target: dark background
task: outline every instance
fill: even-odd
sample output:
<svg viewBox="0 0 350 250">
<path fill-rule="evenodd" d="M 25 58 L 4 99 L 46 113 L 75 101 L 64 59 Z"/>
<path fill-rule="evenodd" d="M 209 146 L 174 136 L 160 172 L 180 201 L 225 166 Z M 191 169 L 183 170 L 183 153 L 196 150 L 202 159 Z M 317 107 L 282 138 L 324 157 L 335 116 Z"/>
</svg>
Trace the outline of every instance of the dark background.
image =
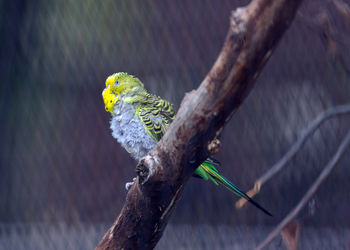
<svg viewBox="0 0 350 250">
<path fill-rule="evenodd" d="M 209 70 L 221 49 L 228 27 L 230 11 L 250 1 L 201 1 L 197 0 L 165 1 L 97 1 L 89 0 L 35 1 L 13 0 L 0 2 L 0 211 L 0 249 L 21 249 L 15 245 L 20 243 L 25 249 L 62 249 L 93 248 L 119 213 L 126 195 L 125 183 L 134 177 L 136 164 L 111 136 L 109 125 L 110 114 L 105 111 L 101 95 L 106 77 L 115 72 L 124 71 L 139 77 L 150 91 L 174 103 L 177 109 L 186 92 L 196 88 Z M 250 189 L 256 179 L 284 155 L 310 121 L 325 109 L 350 102 L 350 15 L 343 6 L 349 6 L 350 1 L 305 0 L 295 19 L 258 79 L 255 87 L 239 110 L 226 127 L 222 136 L 222 147 L 216 158 L 222 162 L 221 172 L 244 190 Z M 208 228 L 222 227 L 273 227 L 295 206 L 334 153 L 350 126 L 349 115 L 327 121 L 307 142 L 285 170 L 265 185 L 255 199 L 275 215 L 272 219 L 249 205 L 237 211 L 234 206 L 237 198 L 225 189 L 197 179 L 190 179 L 171 219 L 173 230 L 186 231 L 197 225 L 204 225 Z M 339 230 L 350 227 L 350 154 L 348 150 L 328 179 L 323 184 L 310 204 L 296 218 L 308 228 L 331 228 Z M 63 233 L 75 244 L 61 246 L 58 242 L 66 241 L 54 236 Z M 350 234 L 346 234 L 342 240 L 346 242 Z M 256 237 L 262 239 L 268 231 Z M 166 233 L 167 240 L 175 236 Z"/>
</svg>

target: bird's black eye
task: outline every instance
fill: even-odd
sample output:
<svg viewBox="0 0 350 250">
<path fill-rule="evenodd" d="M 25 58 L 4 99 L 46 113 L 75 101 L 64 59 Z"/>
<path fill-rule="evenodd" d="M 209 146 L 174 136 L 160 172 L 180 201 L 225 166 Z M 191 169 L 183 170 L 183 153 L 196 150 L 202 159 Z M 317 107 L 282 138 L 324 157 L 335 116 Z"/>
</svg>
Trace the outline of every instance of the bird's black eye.
<svg viewBox="0 0 350 250">
<path fill-rule="evenodd" d="M 119 83 L 119 81 L 117 81 L 113 84 L 116 85 L 120 84 Z"/>
</svg>

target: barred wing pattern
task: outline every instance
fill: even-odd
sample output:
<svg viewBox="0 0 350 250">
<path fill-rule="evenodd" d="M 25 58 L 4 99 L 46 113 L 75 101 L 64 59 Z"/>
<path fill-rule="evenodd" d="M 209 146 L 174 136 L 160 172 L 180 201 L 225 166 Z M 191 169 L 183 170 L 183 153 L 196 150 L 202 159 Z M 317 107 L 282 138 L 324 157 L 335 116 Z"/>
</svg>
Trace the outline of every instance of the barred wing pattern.
<svg viewBox="0 0 350 250">
<path fill-rule="evenodd" d="M 154 140 L 158 142 L 164 134 L 175 116 L 175 113 L 173 109 L 172 104 L 164 100 L 159 97 L 149 94 L 148 93 L 146 97 L 136 111 L 139 117 L 142 122 L 145 129 L 148 133 Z"/>
<path fill-rule="evenodd" d="M 169 125 L 175 117 L 175 113 L 173 110 L 172 104 L 164 100 L 159 97 L 149 94 L 147 94 L 139 106 L 136 111 L 142 122 L 145 129 L 154 140 L 159 141 L 166 131 Z M 221 175 L 215 167 L 215 165 L 219 165 L 219 162 L 212 158 L 209 158 L 201 164 L 194 172 L 194 176 L 198 176 L 206 180 L 210 180 L 212 182 L 217 185 L 221 184 L 232 192 L 239 196 L 244 198 L 268 215 L 272 216 L 271 214 L 256 202 L 253 200 L 244 192 L 223 176 Z"/>
</svg>

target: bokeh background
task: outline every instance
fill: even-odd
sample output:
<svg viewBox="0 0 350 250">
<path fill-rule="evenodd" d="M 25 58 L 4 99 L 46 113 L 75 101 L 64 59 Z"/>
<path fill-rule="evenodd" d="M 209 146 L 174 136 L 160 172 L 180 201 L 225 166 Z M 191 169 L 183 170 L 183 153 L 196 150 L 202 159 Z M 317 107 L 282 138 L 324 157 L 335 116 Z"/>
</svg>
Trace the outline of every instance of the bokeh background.
<svg viewBox="0 0 350 250">
<path fill-rule="evenodd" d="M 136 164 L 111 136 L 109 125 L 110 115 L 105 111 L 101 94 L 107 75 L 123 71 L 139 76 L 149 91 L 172 101 L 177 109 L 185 93 L 196 88 L 209 70 L 221 49 L 228 27 L 230 11 L 237 7 L 245 5 L 250 1 L 215 0 L 148 1 L 136 0 L 124 1 L 62 0 L 58 1 L 2 0 L 0 4 L 0 137 L 0 249 L 93 249 L 119 213 L 126 195 L 125 183 L 134 177 Z M 250 189 L 256 179 L 264 173 L 284 155 L 310 121 L 325 109 L 350 102 L 350 0 L 305 0 L 290 28 L 267 64 L 249 96 L 223 132 L 221 152 L 215 157 L 222 162 L 221 172 L 244 190 Z M 197 179 L 190 180 L 157 249 L 250 249 L 263 239 L 296 204 L 335 152 L 350 127 L 350 116 L 346 115 L 327 121 L 313 135 L 283 171 L 265 185 L 256 200 L 275 215 L 272 219 L 250 205 L 236 211 L 234 204 L 237 199 L 225 189 Z M 296 218 L 302 226 L 301 249 L 344 249 L 350 245 L 350 151 L 348 150 L 309 204 Z M 279 236 L 270 244 L 271 249 L 285 249 Z"/>
</svg>

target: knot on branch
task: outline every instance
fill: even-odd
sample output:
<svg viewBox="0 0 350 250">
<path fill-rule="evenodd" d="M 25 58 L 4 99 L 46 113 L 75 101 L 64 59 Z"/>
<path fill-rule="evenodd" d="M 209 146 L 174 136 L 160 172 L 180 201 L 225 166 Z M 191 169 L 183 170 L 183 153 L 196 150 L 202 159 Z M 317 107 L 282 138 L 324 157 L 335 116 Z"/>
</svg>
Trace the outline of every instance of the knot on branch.
<svg viewBox="0 0 350 250">
<path fill-rule="evenodd" d="M 193 98 L 195 95 L 196 91 L 194 90 L 191 91 L 186 93 L 185 94 L 185 95 L 181 103 L 180 107 L 184 106 L 182 105 L 184 104 L 185 108 L 186 106 L 186 104 L 183 103 L 190 103 L 189 102 L 194 99 Z"/>
<path fill-rule="evenodd" d="M 219 139 L 215 138 L 215 139 L 211 141 L 208 145 L 208 150 L 211 156 L 212 155 L 217 154 L 219 151 L 221 143 Z"/>
<path fill-rule="evenodd" d="M 243 7 L 239 8 L 235 9 L 237 10 L 232 11 L 230 19 L 230 26 L 232 31 L 237 34 L 242 33 L 246 31 L 246 21 L 249 20 L 248 17 L 248 13 L 247 8 Z"/>
<path fill-rule="evenodd" d="M 143 158 L 140 161 L 136 167 L 136 171 L 139 178 L 139 181 L 141 185 L 143 185 L 148 181 L 150 180 L 156 175 L 157 171 L 156 171 L 158 167 L 159 169 L 158 161 L 152 156 L 148 155 Z"/>
</svg>

